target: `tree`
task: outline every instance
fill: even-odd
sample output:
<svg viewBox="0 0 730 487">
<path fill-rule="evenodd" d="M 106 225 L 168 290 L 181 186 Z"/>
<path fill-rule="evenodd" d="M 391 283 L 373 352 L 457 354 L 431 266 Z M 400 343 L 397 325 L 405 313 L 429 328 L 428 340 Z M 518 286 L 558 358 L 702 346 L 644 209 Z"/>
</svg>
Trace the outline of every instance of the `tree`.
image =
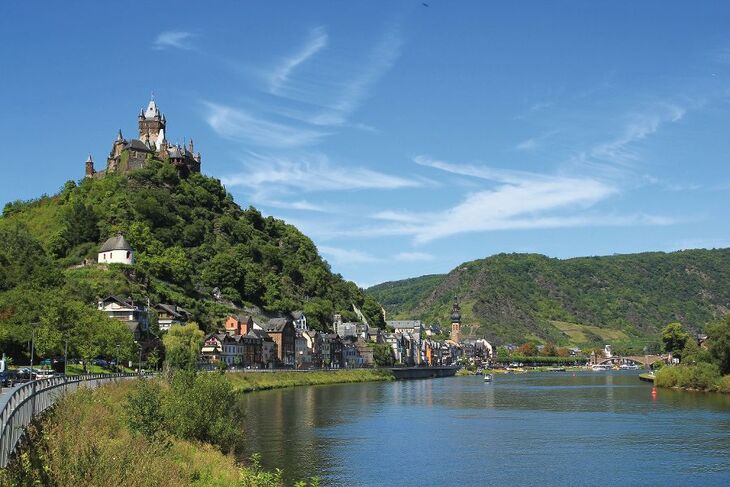
<svg viewBox="0 0 730 487">
<path fill-rule="evenodd" d="M 718 365 L 722 374 L 730 374 L 730 314 L 727 314 L 723 320 L 715 324 L 710 325 L 707 329 L 710 355 Z"/>
<path fill-rule="evenodd" d="M 200 352 L 204 335 L 195 322 L 191 322 L 186 325 L 173 325 L 163 337 L 163 343 L 165 347 L 165 364 L 168 368 L 193 370 L 196 366 Z"/>
<path fill-rule="evenodd" d="M 558 354 L 558 350 L 554 343 L 550 342 L 548 342 L 544 347 L 542 353 L 542 355 L 547 356 L 557 356 Z"/>
<path fill-rule="evenodd" d="M 690 337 L 689 333 L 686 332 L 681 324 L 677 322 L 669 323 L 662 331 L 661 336 L 664 351 L 670 353 L 674 356 L 676 356 L 681 359 L 682 351 Z"/>
<path fill-rule="evenodd" d="M 520 346 L 517 351 L 520 355 L 525 356 L 535 356 L 537 353 L 537 348 L 535 344 L 531 342 L 527 342 Z"/>
<path fill-rule="evenodd" d="M 392 352 L 392 348 L 387 344 L 376 344 L 374 343 L 369 345 L 373 348 L 373 355 L 375 363 L 379 367 L 386 367 L 394 365 L 394 358 Z"/>
</svg>

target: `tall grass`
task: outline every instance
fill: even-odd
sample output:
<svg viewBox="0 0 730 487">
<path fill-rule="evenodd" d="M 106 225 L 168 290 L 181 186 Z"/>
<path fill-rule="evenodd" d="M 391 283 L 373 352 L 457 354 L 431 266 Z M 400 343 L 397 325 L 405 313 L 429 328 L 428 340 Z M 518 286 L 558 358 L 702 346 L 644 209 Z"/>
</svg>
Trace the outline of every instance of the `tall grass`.
<svg viewBox="0 0 730 487">
<path fill-rule="evenodd" d="M 231 373 L 225 374 L 232 383 L 235 390 L 242 392 L 248 392 L 305 385 L 316 385 L 395 380 L 391 370 L 371 369 L 347 369 L 349 370 L 300 372 L 285 371 L 277 372 L 251 372 Z"/>
<path fill-rule="evenodd" d="M 126 424 L 124 412 L 125 398 L 132 384 L 119 383 L 94 390 L 83 389 L 64 398 L 43 418 L 30 443 L 7 469 L 0 474 L 0 485 L 111 486 L 155 486 L 160 485 L 221 486 L 237 485 L 241 473 L 232 456 L 226 456 L 213 446 L 171 438 L 166 442 L 148 441 L 144 436 L 133 434 Z"/>
</svg>

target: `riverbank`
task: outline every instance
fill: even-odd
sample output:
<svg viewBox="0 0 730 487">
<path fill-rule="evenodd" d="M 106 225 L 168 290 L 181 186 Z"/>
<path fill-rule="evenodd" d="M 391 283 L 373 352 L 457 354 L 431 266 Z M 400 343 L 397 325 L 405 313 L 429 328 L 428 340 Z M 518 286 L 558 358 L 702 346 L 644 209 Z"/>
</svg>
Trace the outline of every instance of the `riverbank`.
<svg viewBox="0 0 730 487">
<path fill-rule="evenodd" d="M 292 371 L 257 372 L 238 372 L 226 374 L 236 391 L 244 393 L 289 387 L 308 385 L 321 385 L 395 380 L 394 374 L 388 369 L 344 369 L 331 371 L 308 371 L 304 372 Z"/>
<path fill-rule="evenodd" d="M 655 372 L 654 384 L 658 387 L 679 389 L 690 391 L 715 392 L 730 394 L 730 375 L 721 375 L 719 369 L 714 365 L 706 363 L 700 363 L 695 365 L 683 365 L 663 367 Z"/>
<path fill-rule="evenodd" d="M 131 381 L 116 383 L 93 390 L 83 389 L 66 397 L 39 419 L 29 431 L 28 440 L 8 468 L 0 472 L 0 485 L 52 485 L 61 486 L 122 485 L 129 486 L 160 485 L 219 486 L 236 485 L 243 471 L 237 466 L 233 456 L 223 455 L 215 446 L 168 437 L 163 441 L 150 441 L 143 436 L 134 434 L 126 422 L 125 405 L 133 385 Z"/>
<path fill-rule="evenodd" d="M 40 418 L 28 433 L 28 440 L 15 460 L 4 470 L 0 470 L 0 485 L 37 485 L 78 486 L 118 485 L 133 486 L 178 485 L 197 486 L 264 485 L 274 487 L 283 485 L 281 472 L 264 472 L 255 460 L 243 466 L 237 463 L 233 453 L 225 454 L 215 446 L 201 441 L 189 441 L 167 434 L 160 438 L 150 438 L 132 431 L 128 415 L 129 399 L 134 390 L 134 382 L 120 382 L 92 390 L 83 389 L 66 397 Z M 235 392 L 241 393 L 298 386 L 395 380 L 390 370 L 355 369 L 351 370 L 300 372 L 289 371 L 228 373 L 223 375 Z"/>
</svg>

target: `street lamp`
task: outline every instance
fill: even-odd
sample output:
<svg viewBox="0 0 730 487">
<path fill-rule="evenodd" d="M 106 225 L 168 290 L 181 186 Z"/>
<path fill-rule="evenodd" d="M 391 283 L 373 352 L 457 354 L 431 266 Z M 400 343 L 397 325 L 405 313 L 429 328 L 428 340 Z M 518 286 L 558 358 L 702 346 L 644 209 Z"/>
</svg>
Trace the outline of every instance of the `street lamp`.
<svg viewBox="0 0 730 487">
<path fill-rule="evenodd" d="M 116 348 L 117 352 L 116 357 L 116 368 L 119 373 L 120 367 L 119 368 L 120 359 L 120 346 L 122 346 L 118 343 L 117 345 L 116 343 Z"/>
<path fill-rule="evenodd" d="M 31 323 L 32 329 L 31 349 L 30 366 L 30 376 L 32 379 L 33 373 L 34 351 L 35 334 L 36 328 L 36 327 L 40 324 L 36 322 L 37 323 Z"/>
<path fill-rule="evenodd" d="M 64 376 L 68 375 L 67 374 L 67 351 L 68 347 L 69 335 L 67 331 L 65 334 L 64 356 Z"/>
<path fill-rule="evenodd" d="M 138 363 L 138 375 L 141 376 L 142 374 L 141 364 L 142 360 L 142 345 L 138 343 L 139 352 Z"/>
</svg>

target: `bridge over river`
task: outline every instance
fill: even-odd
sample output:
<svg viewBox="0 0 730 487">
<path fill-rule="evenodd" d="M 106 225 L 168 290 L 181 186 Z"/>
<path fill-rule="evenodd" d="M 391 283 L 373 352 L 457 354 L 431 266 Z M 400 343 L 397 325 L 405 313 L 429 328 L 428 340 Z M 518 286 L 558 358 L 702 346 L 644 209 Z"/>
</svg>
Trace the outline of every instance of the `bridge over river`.
<svg viewBox="0 0 730 487">
<path fill-rule="evenodd" d="M 606 358 L 596 358 L 595 364 L 617 364 L 615 365 L 630 363 L 641 365 L 647 368 L 652 364 L 658 361 L 666 362 L 668 356 L 653 355 L 631 356 L 617 356 L 619 355 Z"/>
</svg>

